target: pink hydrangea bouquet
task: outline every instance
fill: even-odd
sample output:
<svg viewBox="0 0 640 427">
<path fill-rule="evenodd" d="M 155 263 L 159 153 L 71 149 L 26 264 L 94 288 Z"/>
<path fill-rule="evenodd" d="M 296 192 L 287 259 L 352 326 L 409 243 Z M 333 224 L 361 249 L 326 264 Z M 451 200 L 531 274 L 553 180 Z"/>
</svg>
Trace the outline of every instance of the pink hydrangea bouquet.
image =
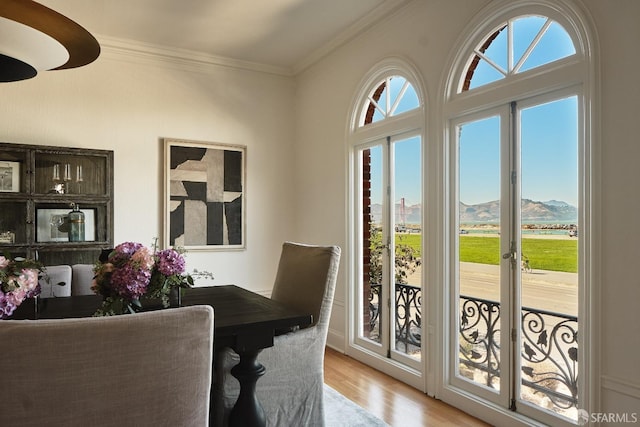
<svg viewBox="0 0 640 427">
<path fill-rule="evenodd" d="M 41 272 L 41 264 L 35 261 L 20 258 L 12 259 L 10 257 L 0 256 L 0 319 L 5 319 L 12 315 L 15 309 L 27 298 L 34 297 L 40 294 L 41 290 L 38 280 L 38 277 Z"/>
<path fill-rule="evenodd" d="M 91 288 L 95 293 L 103 296 L 103 304 L 94 315 L 99 316 L 133 313 L 142 310 L 141 299 L 159 299 L 164 307 L 169 307 L 170 294 L 184 288 L 193 286 L 193 277 L 185 272 L 185 260 L 181 252 L 175 249 L 167 249 L 158 251 L 154 243 L 152 250 L 139 243 L 131 242 L 125 242 L 115 247 L 105 262 L 97 263 L 94 269 L 95 277 Z"/>
</svg>

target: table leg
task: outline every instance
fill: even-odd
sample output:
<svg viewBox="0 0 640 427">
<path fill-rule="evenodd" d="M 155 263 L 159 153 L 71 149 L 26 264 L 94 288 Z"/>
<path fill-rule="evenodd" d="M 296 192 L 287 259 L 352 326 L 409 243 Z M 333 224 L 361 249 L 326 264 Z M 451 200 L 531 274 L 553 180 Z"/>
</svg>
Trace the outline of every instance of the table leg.
<svg viewBox="0 0 640 427">
<path fill-rule="evenodd" d="M 240 362 L 231 369 L 231 374 L 240 382 L 240 394 L 230 414 L 229 421 L 229 427 L 262 427 L 266 426 L 266 420 L 263 409 L 258 400 L 255 392 L 257 380 L 265 373 L 266 369 L 256 360 L 260 350 L 247 351 L 239 352 Z"/>
</svg>

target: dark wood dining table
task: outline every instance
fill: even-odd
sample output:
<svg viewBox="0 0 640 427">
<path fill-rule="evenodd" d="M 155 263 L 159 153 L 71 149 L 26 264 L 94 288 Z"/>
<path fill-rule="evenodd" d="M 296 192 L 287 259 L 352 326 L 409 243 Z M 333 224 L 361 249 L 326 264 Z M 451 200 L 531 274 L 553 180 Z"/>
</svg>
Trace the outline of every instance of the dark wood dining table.
<svg viewBox="0 0 640 427">
<path fill-rule="evenodd" d="M 208 305 L 214 307 L 214 350 L 215 354 L 226 348 L 232 348 L 240 357 L 240 363 L 233 368 L 232 373 L 240 383 L 240 394 L 229 418 L 229 426 L 264 426 L 266 422 L 263 410 L 255 394 L 255 384 L 265 372 L 265 368 L 258 361 L 259 351 L 274 345 L 274 337 L 279 331 L 298 326 L 303 327 L 312 324 L 312 316 L 286 306 L 278 302 L 234 285 L 223 286 L 199 287 L 185 289 L 181 300 L 181 306 Z M 37 311 L 33 301 L 25 301 L 13 314 L 12 319 L 47 319 L 91 317 L 101 303 L 101 297 L 93 295 L 38 299 Z M 221 383 L 214 378 L 211 396 L 211 406 L 210 425 L 220 425 L 224 409 L 221 405 Z M 216 362 L 219 358 L 214 356 L 213 373 L 217 372 Z"/>
</svg>

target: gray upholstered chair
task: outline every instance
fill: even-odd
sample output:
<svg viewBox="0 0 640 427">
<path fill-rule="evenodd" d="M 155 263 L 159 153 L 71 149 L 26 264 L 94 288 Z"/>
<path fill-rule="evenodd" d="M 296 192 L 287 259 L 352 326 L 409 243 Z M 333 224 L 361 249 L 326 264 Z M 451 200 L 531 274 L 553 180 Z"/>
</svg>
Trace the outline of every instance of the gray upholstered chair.
<svg viewBox="0 0 640 427">
<path fill-rule="evenodd" d="M 39 281 L 41 288 L 40 298 L 63 297 L 71 296 L 72 268 L 67 265 L 56 265 L 54 266 L 45 266 L 44 271 L 45 275 Z"/>
<path fill-rule="evenodd" d="M 213 310 L 210 306 L 194 306 L 121 316 L 52 320 L 0 320 L 0 339 L 5 366 L 0 384 L 0 425 L 28 427 L 55 426 L 207 426 L 209 422 L 210 390 L 212 376 Z"/>
<path fill-rule="evenodd" d="M 274 346 L 263 350 L 258 356 L 258 361 L 266 367 L 266 374 L 257 381 L 256 394 L 264 410 L 268 426 L 324 426 L 323 403 L 324 353 L 340 258 L 340 248 L 336 246 L 314 246 L 285 242 L 283 247 L 271 298 L 306 312 L 313 314 L 313 323 L 310 327 L 276 336 Z M 230 374 L 230 370 L 239 360 L 238 356 L 230 350 L 222 352 L 223 361 L 223 372 L 217 372 L 216 380 L 222 380 L 224 406 L 226 419 L 239 393 L 239 382 Z"/>
<path fill-rule="evenodd" d="M 94 277 L 93 264 L 76 264 L 72 266 L 72 276 L 71 291 L 72 295 L 91 295 L 95 293 L 91 289 L 92 282 Z"/>
</svg>

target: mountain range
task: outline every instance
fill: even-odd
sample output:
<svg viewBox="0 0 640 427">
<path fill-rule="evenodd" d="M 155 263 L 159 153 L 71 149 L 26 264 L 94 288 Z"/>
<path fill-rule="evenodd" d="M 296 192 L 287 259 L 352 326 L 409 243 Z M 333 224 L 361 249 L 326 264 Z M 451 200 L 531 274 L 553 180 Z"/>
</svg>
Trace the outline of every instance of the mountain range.
<svg viewBox="0 0 640 427">
<path fill-rule="evenodd" d="M 563 201 L 551 200 L 543 202 L 523 199 L 521 207 L 522 218 L 522 222 L 527 223 L 548 223 L 552 222 L 565 223 L 577 223 L 577 208 Z M 491 201 L 478 204 L 468 205 L 460 202 L 460 223 L 497 223 L 499 218 L 499 201 Z M 404 220 L 403 222 L 400 203 L 395 205 L 396 223 L 416 224 L 420 222 L 422 205 L 418 204 L 404 207 Z M 382 216 L 382 205 L 378 204 L 371 204 L 371 210 L 374 222 L 381 222 Z"/>
</svg>

